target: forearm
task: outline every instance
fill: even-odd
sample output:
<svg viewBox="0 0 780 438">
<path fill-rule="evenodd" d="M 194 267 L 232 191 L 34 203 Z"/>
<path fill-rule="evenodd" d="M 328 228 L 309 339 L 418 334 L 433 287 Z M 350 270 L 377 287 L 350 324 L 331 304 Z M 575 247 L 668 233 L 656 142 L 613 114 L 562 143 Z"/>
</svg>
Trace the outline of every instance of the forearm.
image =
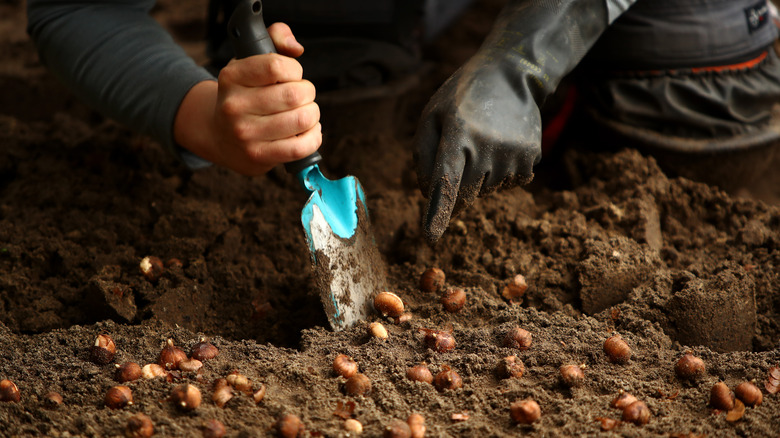
<svg viewBox="0 0 780 438">
<path fill-rule="evenodd" d="M 466 69 L 484 69 L 486 65 L 492 68 L 500 68 L 516 81 L 528 82 L 527 88 L 539 105 L 549 95 L 554 92 L 560 80 L 574 69 L 609 25 L 637 0 L 563 0 L 551 2 L 541 2 L 529 0 L 512 0 L 504 8 L 476 56 L 467 64 Z M 516 84 L 521 89 L 524 84 Z"/>
<path fill-rule="evenodd" d="M 107 116 L 115 119 L 142 133 L 149 135 L 170 149 L 175 149 L 174 124 L 179 107 L 187 93 L 198 83 L 213 80 L 213 76 L 200 67 L 175 43 L 171 36 L 147 14 L 154 1 L 69 2 L 48 0 L 28 0 L 29 32 L 37 46 L 42 62 L 80 98 Z"/>
<path fill-rule="evenodd" d="M 214 123 L 214 110 L 216 106 L 218 94 L 218 86 L 216 81 L 203 81 L 192 87 L 183 99 L 175 118 L 174 127 L 174 138 L 177 144 L 194 154 L 212 163 L 223 164 L 215 146 L 217 141 L 212 134 L 215 130 Z"/>
</svg>

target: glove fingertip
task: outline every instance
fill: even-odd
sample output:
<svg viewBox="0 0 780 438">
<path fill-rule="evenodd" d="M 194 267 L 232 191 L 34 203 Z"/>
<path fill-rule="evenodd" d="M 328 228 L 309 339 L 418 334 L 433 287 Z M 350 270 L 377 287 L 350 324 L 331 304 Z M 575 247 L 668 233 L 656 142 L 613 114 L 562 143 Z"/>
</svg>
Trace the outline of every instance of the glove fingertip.
<svg viewBox="0 0 780 438">
<path fill-rule="evenodd" d="M 434 190 L 429 197 L 426 207 L 423 224 L 423 230 L 426 240 L 431 244 L 435 244 L 444 233 L 448 227 L 457 198 L 457 190 L 454 195 L 440 190 Z"/>
<path fill-rule="evenodd" d="M 448 219 L 443 227 L 441 224 L 441 221 L 430 221 L 426 220 L 423 229 L 425 238 L 428 243 L 432 245 L 436 244 L 443 234 L 447 227 Z"/>
</svg>

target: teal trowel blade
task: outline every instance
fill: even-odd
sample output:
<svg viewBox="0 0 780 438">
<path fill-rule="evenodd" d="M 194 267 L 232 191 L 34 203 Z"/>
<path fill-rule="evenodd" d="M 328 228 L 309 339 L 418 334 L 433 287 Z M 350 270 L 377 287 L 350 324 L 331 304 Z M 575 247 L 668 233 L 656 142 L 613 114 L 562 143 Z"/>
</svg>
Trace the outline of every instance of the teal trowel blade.
<svg viewBox="0 0 780 438">
<path fill-rule="evenodd" d="M 336 180 L 329 180 L 322 175 L 317 165 L 313 165 L 298 174 L 299 180 L 312 193 L 303 208 L 301 217 L 314 269 L 315 278 L 325 310 L 332 328 L 336 331 L 353 326 L 357 321 L 366 319 L 373 311 L 373 297 L 386 286 L 386 269 L 378 251 L 370 225 L 363 188 L 355 177 L 350 176 Z"/>
</svg>

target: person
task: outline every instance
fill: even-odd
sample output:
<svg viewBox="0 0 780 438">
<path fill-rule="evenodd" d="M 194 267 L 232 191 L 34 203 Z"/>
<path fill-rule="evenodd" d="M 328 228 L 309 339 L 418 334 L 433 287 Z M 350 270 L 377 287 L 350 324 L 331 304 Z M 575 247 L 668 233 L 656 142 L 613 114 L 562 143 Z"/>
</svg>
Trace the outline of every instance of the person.
<svg viewBox="0 0 780 438">
<path fill-rule="evenodd" d="M 712 174 L 715 164 L 723 165 L 725 174 L 735 171 L 731 157 L 757 149 L 755 164 L 767 161 L 766 148 L 780 143 L 780 121 L 774 108 L 780 100 L 780 65 L 773 45 L 778 36 L 769 5 L 765 0 L 568 0 L 543 1 L 509 0 L 479 51 L 443 84 L 424 109 L 414 141 L 420 188 L 428 200 L 423 219 L 424 234 L 430 242 L 438 241 L 454 215 L 487 193 L 530 182 L 542 154 L 542 123 L 540 109 L 566 76 L 572 73 L 594 127 L 627 141 L 627 145 L 645 145 L 657 153 L 668 153 L 677 161 L 687 156 L 700 161 L 719 151 L 703 168 Z M 748 174 L 758 169 L 747 167 Z"/>
<path fill-rule="evenodd" d="M 309 0 L 266 2 L 262 11 L 269 23 L 277 21 L 267 15 L 300 19 L 303 31 L 322 33 L 329 38 L 311 38 L 314 61 L 307 64 L 308 77 L 303 77 L 304 49 L 287 24 L 276 22 L 267 29 L 279 53 L 235 60 L 226 33 L 226 24 L 239 0 L 211 0 L 208 6 L 208 65 L 198 66 L 149 13 L 157 2 L 150 0 L 93 1 L 83 2 L 64 0 L 29 0 L 27 4 L 29 34 L 37 47 L 42 63 L 82 100 L 105 115 L 151 137 L 176 154 L 192 169 L 215 164 L 249 176 L 262 175 L 277 165 L 306 157 L 318 149 L 323 142 L 314 82 L 322 89 L 375 84 L 409 72 L 416 66 L 414 49 L 409 41 L 420 12 L 417 0 L 383 0 L 368 4 L 360 0 L 346 0 L 323 7 L 323 3 Z M 328 19 L 326 25 L 315 26 L 317 16 Z"/>
<path fill-rule="evenodd" d="M 270 26 L 269 31 L 279 53 L 247 58 L 227 64 L 216 78 L 202 66 L 198 66 L 173 39 L 149 14 L 156 1 L 152 0 L 97 1 L 88 3 L 48 0 L 30 0 L 28 4 L 28 32 L 37 46 L 42 62 L 81 99 L 104 114 L 150 136 L 179 155 L 191 168 L 199 168 L 213 163 L 250 176 L 262 175 L 278 164 L 306 157 L 318 149 L 322 141 L 319 109 L 315 101 L 315 86 L 302 77 L 302 66 L 294 59 L 304 51 L 287 25 L 279 23 Z"/>
<path fill-rule="evenodd" d="M 696 156 L 700 151 L 746 151 L 777 143 L 780 132 L 773 109 L 780 96 L 780 63 L 772 46 L 778 35 L 767 0 L 508 0 L 481 48 L 437 90 L 424 109 L 413 141 L 420 189 L 428 200 L 423 217 L 423 234 L 433 244 L 443 235 L 452 217 L 490 192 L 530 182 L 542 155 L 542 107 L 566 77 L 576 76 L 594 126 L 657 150 Z M 304 157 L 318 148 L 322 140 L 314 87 L 302 77 L 300 64 L 292 58 L 304 53 L 287 25 L 275 24 L 268 29 L 280 53 L 230 61 L 215 81 L 205 69 L 195 66 L 148 15 L 153 0 L 80 3 L 52 0 L 28 0 L 29 30 L 46 64 L 86 101 L 178 151 L 193 168 L 199 157 L 248 175 L 262 174 L 275 165 Z"/>
</svg>

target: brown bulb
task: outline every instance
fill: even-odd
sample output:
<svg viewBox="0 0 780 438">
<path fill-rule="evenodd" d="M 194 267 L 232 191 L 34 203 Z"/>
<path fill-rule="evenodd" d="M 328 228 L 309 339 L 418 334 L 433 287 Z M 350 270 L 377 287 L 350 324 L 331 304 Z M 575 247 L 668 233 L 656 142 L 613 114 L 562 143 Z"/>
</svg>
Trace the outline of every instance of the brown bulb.
<svg viewBox="0 0 780 438">
<path fill-rule="evenodd" d="M 746 408 L 743 402 L 739 399 L 735 399 L 734 404 L 734 408 L 728 411 L 727 411 L 725 419 L 728 422 L 732 423 L 737 421 L 743 417 L 745 413 Z"/>
<path fill-rule="evenodd" d="M 466 301 L 466 294 L 464 290 L 460 288 L 449 288 L 440 299 L 440 302 L 443 306 L 446 311 L 453 313 L 459 312 L 464 306 Z"/>
<path fill-rule="evenodd" d="M 165 268 L 170 269 L 182 269 L 183 267 L 183 263 L 180 259 L 176 258 L 170 258 L 164 263 Z"/>
<path fill-rule="evenodd" d="M 344 377 L 344 378 L 348 378 L 352 376 L 357 373 L 358 369 L 358 364 L 350 357 L 344 354 L 338 354 L 334 360 L 333 365 L 333 369 L 335 373 Z"/>
<path fill-rule="evenodd" d="M 388 338 L 388 333 L 385 327 L 379 322 L 371 322 L 368 327 L 371 335 L 376 338 L 383 340 Z"/>
<path fill-rule="evenodd" d="M 427 292 L 436 292 L 444 286 L 446 277 L 444 272 L 438 268 L 432 267 L 423 272 L 420 278 L 420 290 Z"/>
<path fill-rule="evenodd" d="M 202 368 L 203 364 L 202 362 L 196 359 L 186 359 L 178 363 L 178 370 L 185 372 L 197 372 Z"/>
<path fill-rule="evenodd" d="M 279 418 L 275 424 L 276 435 L 281 438 L 297 438 L 298 436 L 303 434 L 304 426 L 302 422 L 298 416 L 291 414 L 285 414 Z"/>
<path fill-rule="evenodd" d="M 578 387 L 583 383 L 584 379 L 584 373 L 581 367 L 577 365 L 565 365 L 560 368 L 560 372 L 561 380 L 565 386 L 570 387 Z"/>
<path fill-rule="evenodd" d="M 138 363 L 132 362 L 125 362 L 125 363 L 116 365 L 115 379 L 121 383 L 133 381 L 139 379 L 142 375 L 142 369 Z"/>
<path fill-rule="evenodd" d="M 457 372 L 453 370 L 448 366 L 444 365 L 441 370 L 434 378 L 433 384 L 439 391 L 454 390 L 462 387 L 463 383 L 461 378 Z"/>
<path fill-rule="evenodd" d="M 208 360 L 213 358 L 218 355 L 218 351 L 217 347 L 210 343 L 205 341 L 206 340 L 202 340 L 193 346 L 190 353 L 190 357 L 197 360 L 202 361 Z"/>
<path fill-rule="evenodd" d="M 538 403 L 531 399 L 527 399 L 514 402 L 510 406 L 510 416 L 516 423 L 523 424 L 530 424 L 538 420 L 541 416 L 541 411 Z"/>
<path fill-rule="evenodd" d="M 187 360 L 187 356 L 185 352 L 179 348 L 175 346 L 172 339 L 168 339 L 165 346 L 164 346 L 159 355 L 158 364 L 167 370 L 173 370 L 178 369 L 180 362 Z"/>
<path fill-rule="evenodd" d="M 151 437 L 154 433 L 154 428 L 153 423 L 150 417 L 142 413 L 137 413 L 129 418 L 125 427 L 125 436 L 128 438 L 146 438 Z"/>
<path fill-rule="evenodd" d="M 422 328 L 419 330 L 426 333 L 424 340 L 425 343 L 428 347 L 437 352 L 446 352 L 455 348 L 456 342 L 452 334 L 448 331 L 442 331 Z"/>
<path fill-rule="evenodd" d="M 780 380 L 775 380 L 767 379 L 765 382 L 764 387 L 769 394 L 775 394 L 779 392 L 780 392 Z"/>
<path fill-rule="evenodd" d="M 252 384 L 250 380 L 245 376 L 239 373 L 235 372 L 227 376 L 226 379 L 227 383 L 238 391 L 241 392 L 250 392 L 252 389 Z"/>
<path fill-rule="evenodd" d="M 90 360 L 94 363 L 101 365 L 105 365 L 109 363 L 113 360 L 116 350 L 115 344 L 111 337 L 106 334 L 101 334 L 97 336 L 94 344 L 90 348 Z"/>
<path fill-rule="evenodd" d="M 503 341 L 503 346 L 505 347 L 518 349 L 522 351 L 529 349 L 532 343 L 532 336 L 530 332 L 519 327 L 514 327 L 508 331 Z"/>
<path fill-rule="evenodd" d="M 702 359 L 692 355 L 693 354 L 686 353 L 676 362 L 674 369 L 678 378 L 685 380 L 695 380 L 701 378 L 705 372 L 706 366 Z"/>
<path fill-rule="evenodd" d="M 519 274 L 513 277 L 502 290 L 502 296 L 506 299 L 510 301 L 516 301 L 520 299 L 525 293 L 528 287 L 525 277 Z"/>
<path fill-rule="evenodd" d="M 525 373 L 525 367 L 523 362 L 515 356 L 503 357 L 498 363 L 496 369 L 496 373 L 500 379 L 521 378 Z"/>
<path fill-rule="evenodd" d="M 391 292 L 379 292 L 374 299 L 374 306 L 377 311 L 384 316 L 388 316 L 393 318 L 398 317 L 403 314 L 404 308 L 403 302 L 399 296 Z"/>
<path fill-rule="evenodd" d="M 357 373 L 346 380 L 345 389 L 347 394 L 354 396 L 363 395 L 367 393 L 371 390 L 371 383 L 369 378 L 365 375 L 361 373 Z"/>
<path fill-rule="evenodd" d="M 43 399 L 45 404 L 49 407 L 55 408 L 61 405 L 64 401 L 62 396 L 58 393 L 53 391 L 44 395 Z"/>
<path fill-rule="evenodd" d="M 620 421 L 610 418 L 601 417 L 597 417 L 594 419 L 600 422 L 600 427 L 601 431 L 610 431 L 617 427 L 620 423 Z"/>
<path fill-rule="evenodd" d="M 615 335 L 604 341 L 603 349 L 609 361 L 613 363 L 624 364 L 630 360 L 631 356 L 631 350 L 627 343 L 622 338 L 620 335 Z"/>
<path fill-rule="evenodd" d="M 628 406 L 633 403 L 637 401 L 636 397 L 629 393 L 621 391 L 611 402 L 610 405 L 613 408 L 624 410 Z"/>
<path fill-rule="evenodd" d="M 152 282 L 156 282 L 162 275 L 165 269 L 162 261 L 158 257 L 152 256 L 147 256 L 141 260 L 139 266 L 142 273 L 148 280 Z"/>
<path fill-rule="evenodd" d="M 203 438 L 220 438 L 224 437 L 227 431 L 223 423 L 218 420 L 214 419 L 210 419 L 203 424 L 202 428 Z"/>
<path fill-rule="evenodd" d="M 161 365 L 155 364 L 147 364 L 141 368 L 141 373 L 142 377 L 146 379 L 151 379 L 159 377 L 163 377 L 167 375 L 167 373 Z"/>
<path fill-rule="evenodd" d="M 735 395 L 724 382 L 717 382 L 712 388 L 710 394 L 710 404 L 713 408 L 728 411 L 734 408 Z"/>
<path fill-rule="evenodd" d="M 212 401 L 220 408 L 224 407 L 227 402 L 233 397 L 233 388 L 228 384 L 226 379 L 217 379 L 214 386 L 214 391 L 212 395 Z"/>
<path fill-rule="evenodd" d="M 768 370 L 766 379 L 764 383 L 764 387 L 769 394 L 775 394 L 780 392 L 780 367 L 772 367 Z"/>
<path fill-rule="evenodd" d="M 395 319 L 395 323 L 400 325 L 401 324 L 411 320 L 413 317 L 412 313 L 406 312 L 401 315 Z"/>
<path fill-rule="evenodd" d="M 133 402 L 132 392 L 128 386 L 114 386 L 107 391 L 104 400 L 106 406 L 112 409 L 119 409 L 132 404 Z"/>
<path fill-rule="evenodd" d="M 187 411 L 191 411 L 198 408 L 201 402 L 201 392 L 197 387 L 185 383 L 173 389 L 171 393 L 171 400 L 177 408 Z"/>
<path fill-rule="evenodd" d="M 764 399 L 761 390 L 757 386 L 750 382 L 742 382 L 734 389 L 734 393 L 737 399 L 741 400 L 746 407 L 752 407 L 760 405 Z"/>
<path fill-rule="evenodd" d="M 399 419 L 393 419 L 384 429 L 383 434 L 383 438 L 411 438 L 411 431 L 409 425 L 405 422 Z"/>
<path fill-rule="evenodd" d="M 426 429 L 425 422 L 425 418 L 420 414 L 416 413 L 412 413 L 407 419 L 407 423 L 409 426 L 411 434 L 411 438 L 424 438 Z"/>
<path fill-rule="evenodd" d="M 349 433 L 357 435 L 361 434 L 363 431 L 363 427 L 361 423 L 355 419 L 350 418 L 345 420 L 343 425 L 345 430 Z"/>
<path fill-rule="evenodd" d="M 264 399 L 267 389 L 267 388 L 265 384 L 261 384 L 259 389 L 258 390 L 254 392 L 252 396 L 255 403 L 258 404 Z"/>
<path fill-rule="evenodd" d="M 622 419 L 623 421 L 630 422 L 636 425 L 643 425 L 648 423 L 651 416 L 651 413 L 647 405 L 641 401 L 635 401 L 629 405 L 623 410 Z"/>
<path fill-rule="evenodd" d="M 0 381 L 0 402 L 19 402 L 21 398 L 20 392 L 17 386 L 11 381 L 7 379 L 3 379 L 5 380 Z"/>
<path fill-rule="evenodd" d="M 425 383 L 430 384 L 433 382 L 433 376 L 426 364 L 423 363 L 418 365 L 408 368 L 406 374 L 407 378 L 411 380 Z"/>
</svg>

